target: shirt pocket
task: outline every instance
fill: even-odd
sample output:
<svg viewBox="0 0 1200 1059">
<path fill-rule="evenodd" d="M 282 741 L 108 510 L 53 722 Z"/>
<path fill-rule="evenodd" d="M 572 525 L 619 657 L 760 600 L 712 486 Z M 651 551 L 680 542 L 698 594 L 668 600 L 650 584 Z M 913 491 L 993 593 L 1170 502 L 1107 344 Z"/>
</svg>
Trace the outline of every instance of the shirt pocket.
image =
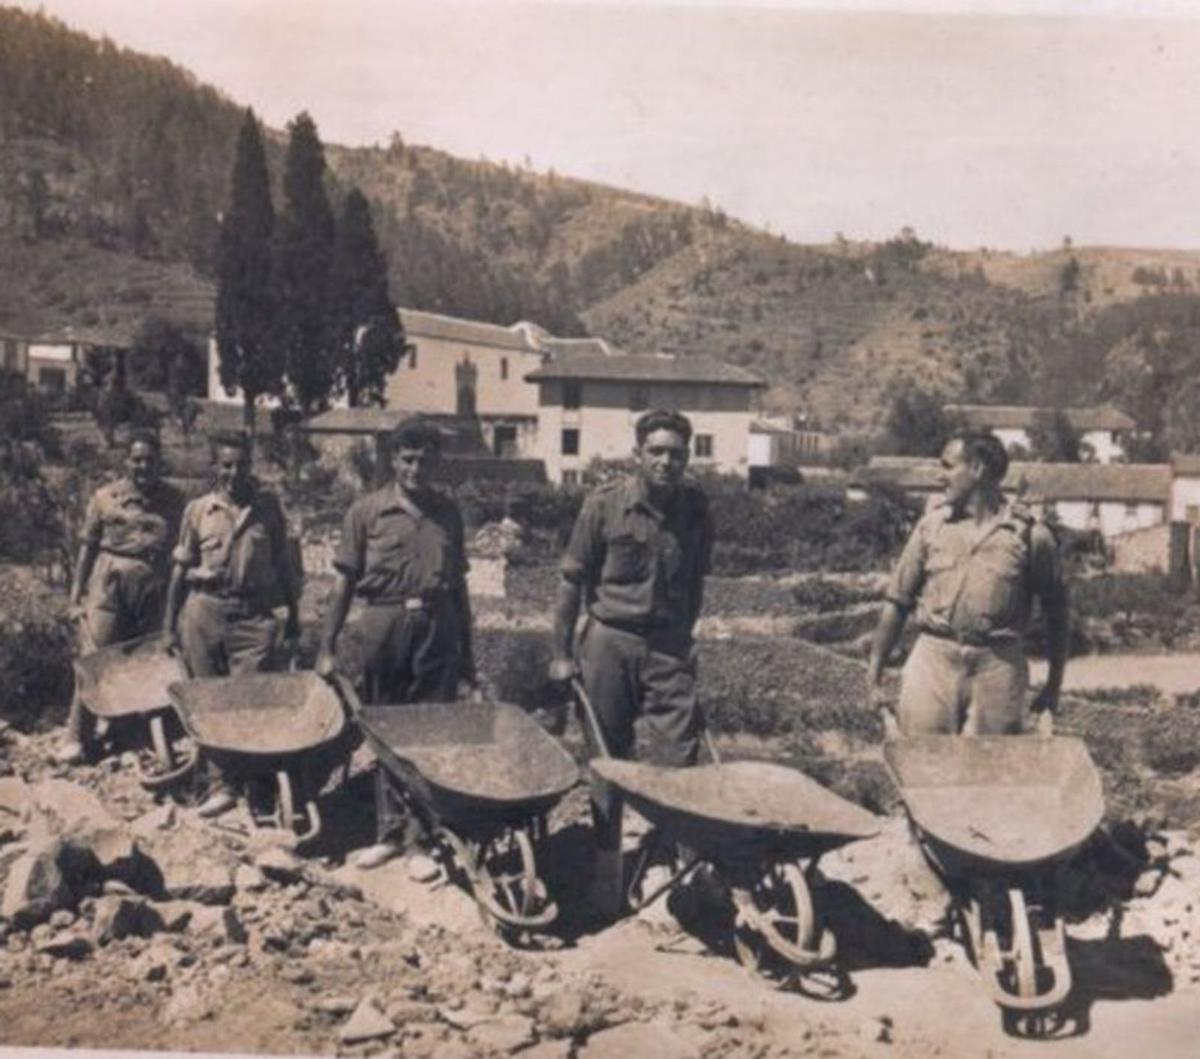
<svg viewBox="0 0 1200 1059">
<path fill-rule="evenodd" d="M 616 584 L 640 582 L 648 578 L 650 567 L 650 548 L 649 543 L 630 534 L 620 534 L 609 539 L 606 543 L 606 552 L 602 575 L 604 581 Z"/>
</svg>

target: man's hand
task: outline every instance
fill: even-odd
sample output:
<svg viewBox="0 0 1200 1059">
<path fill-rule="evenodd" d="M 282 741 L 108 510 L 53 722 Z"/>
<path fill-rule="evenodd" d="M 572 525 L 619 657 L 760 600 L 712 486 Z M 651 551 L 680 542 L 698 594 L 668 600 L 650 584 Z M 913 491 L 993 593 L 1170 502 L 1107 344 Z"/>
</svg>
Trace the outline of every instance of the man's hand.
<svg viewBox="0 0 1200 1059">
<path fill-rule="evenodd" d="M 336 670 L 336 660 L 334 651 L 330 646 L 322 645 L 318 652 L 314 665 L 314 670 L 319 676 L 326 677 L 332 676 Z"/>
<path fill-rule="evenodd" d="M 548 668 L 548 680 L 553 683 L 566 683 L 576 676 L 577 668 L 573 659 L 559 656 L 552 659 Z"/>
</svg>

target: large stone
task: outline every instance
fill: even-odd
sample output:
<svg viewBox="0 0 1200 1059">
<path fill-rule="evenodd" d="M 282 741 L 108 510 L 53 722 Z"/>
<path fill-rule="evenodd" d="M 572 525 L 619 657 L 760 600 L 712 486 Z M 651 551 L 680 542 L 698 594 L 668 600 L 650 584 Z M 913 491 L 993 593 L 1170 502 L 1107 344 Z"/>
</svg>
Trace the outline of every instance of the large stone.
<svg viewBox="0 0 1200 1059">
<path fill-rule="evenodd" d="M 258 893 L 265 889 L 268 885 L 266 876 L 258 867 L 248 864 L 239 864 L 235 870 L 234 877 L 234 885 L 239 892 Z"/>
<path fill-rule="evenodd" d="M 556 1040 L 552 1041 L 542 1041 L 519 1053 L 521 1059 L 569 1059 L 573 1046 L 573 1042 L 569 1040 Z"/>
<path fill-rule="evenodd" d="M 235 892 L 232 870 L 227 866 L 201 860 L 181 861 L 172 857 L 158 862 L 163 875 L 163 889 L 169 898 L 175 900 L 189 900 L 208 905 L 223 905 L 229 903 Z"/>
<path fill-rule="evenodd" d="M 96 903 L 93 916 L 92 937 L 99 945 L 131 936 L 148 937 L 163 928 L 163 922 L 156 909 L 141 898 L 112 895 L 99 898 Z"/>
<path fill-rule="evenodd" d="M 667 1028 L 650 1023 L 625 1023 L 625 1024 L 593 1034 L 578 1053 L 579 1059 L 627 1059 L 634 1056 L 652 1056 L 656 1059 L 698 1059 L 699 1053 L 680 1036 Z"/>
<path fill-rule="evenodd" d="M 370 998 L 363 998 L 348 1020 L 338 1032 L 338 1040 L 344 1044 L 350 1044 L 388 1037 L 395 1033 L 395 1026 L 375 1005 Z"/>
<path fill-rule="evenodd" d="M 212 1006 L 203 995 L 195 987 L 185 986 L 176 990 L 162 1012 L 160 1018 L 162 1022 L 168 1025 L 178 1025 L 210 1018 L 214 1014 Z"/>
<path fill-rule="evenodd" d="M 164 901 L 155 903 L 152 907 L 156 915 L 160 918 L 162 925 L 161 929 L 169 933 L 178 933 L 188 927 L 196 910 L 205 907 L 197 903 L 186 901 Z"/>
<path fill-rule="evenodd" d="M 468 1037 L 474 1044 L 487 1051 L 510 1054 L 535 1041 L 534 1024 L 530 1018 L 517 1014 L 509 1014 L 495 1017 L 476 1025 L 466 1032 Z M 626 1053 L 630 1055 L 640 1053 Z"/>
<path fill-rule="evenodd" d="M 542 1009 L 541 1018 L 547 1032 L 556 1037 L 569 1037 L 575 1035 L 582 1024 L 584 1013 L 584 1002 L 582 997 L 576 992 L 560 988 Z"/>
<path fill-rule="evenodd" d="M 0 781 L 0 827 L 21 827 L 29 821 L 33 802 L 29 785 L 22 779 L 15 777 L 2 777 Z"/>
<path fill-rule="evenodd" d="M 45 921 L 55 909 L 69 905 L 71 900 L 71 892 L 59 863 L 64 849 L 59 841 L 51 839 L 43 841 L 32 847 L 11 865 L 5 885 L 3 900 L 0 904 L 0 916 L 22 927 Z"/>
<path fill-rule="evenodd" d="M 36 943 L 34 948 L 37 953 L 58 958 L 81 959 L 90 954 L 93 948 L 92 942 L 83 934 L 76 932 L 60 932 L 54 933 L 49 937 Z"/>
<path fill-rule="evenodd" d="M 245 944 L 248 939 L 247 931 L 233 908 L 227 907 L 216 907 L 199 904 L 194 909 L 190 925 L 190 933 L 195 936 L 218 940 L 223 944 Z"/>
<path fill-rule="evenodd" d="M 302 860 L 290 851 L 279 846 L 271 846 L 259 853 L 254 860 L 254 864 L 267 878 L 280 884 L 289 885 L 301 880 L 304 873 L 304 865 Z"/>
</svg>

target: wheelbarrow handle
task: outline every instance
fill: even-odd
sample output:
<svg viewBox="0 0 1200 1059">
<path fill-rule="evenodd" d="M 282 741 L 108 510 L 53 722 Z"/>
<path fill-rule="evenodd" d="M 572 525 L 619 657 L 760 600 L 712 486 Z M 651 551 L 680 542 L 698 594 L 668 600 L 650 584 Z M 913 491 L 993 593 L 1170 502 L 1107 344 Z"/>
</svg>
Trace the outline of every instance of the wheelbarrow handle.
<svg viewBox="0 0 1200 1059">
<path fill-rule="evenodd" d="M 611 754 L 595 713 L 594 708 L 581 680 L 578 676 L 573 676 L 570 681 L 570 685 L 581 711 L 586 718 L 597 749 L 602 757 L 611 758 Z"/>
<path fill-rule="evenodd" d="M 322 677 L 333 687 L 352 716 L 356 717 L 361 713 L 363 705 L 351 681 L 344 675 L 336 670 Z"/>
</svg>

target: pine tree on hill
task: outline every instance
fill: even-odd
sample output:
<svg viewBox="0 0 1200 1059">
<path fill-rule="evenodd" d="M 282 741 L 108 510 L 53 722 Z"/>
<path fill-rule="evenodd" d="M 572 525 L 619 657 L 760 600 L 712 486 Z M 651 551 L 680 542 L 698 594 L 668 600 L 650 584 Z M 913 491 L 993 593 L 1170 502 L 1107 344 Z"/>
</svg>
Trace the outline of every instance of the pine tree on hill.
<svg viewBox="0 0 1200 1059">
<path fill-rule="evenodd" d="M 254 407 L 258 397 L 278 393 L 282 387 L 282 364 L 273 332 L 272 277 L 272 239 L 275 222 L 265 157 L 259 127 L 252 110 L 247 110 L 237 142 L 231 185 L 231 201 L 221 227 L 217 267 L 216 334 L 221 385 L 229 392 L 240 386 L 244 399 L 244 423 L 248 432 L 254 431 Z"/>
<path fill-rule="evenodd" d="M 346 196 L 337 229 L 331 281 L 334 346 L 337 358 L 337 390 L 345 393 L 351 408 L 369 404 L 383 404 L 386 379 L 397 367 L 406 347 L 404 331 L 389 291 L 387 262 L 378 245 L 368 201 L 357 187 L 352 187 Z"/>
<path fill-rule="evenodd" d="M 324 182 L 326 168 L 323 148 L 313 119 L 304 111 L 290 124 L 283 185 L 285 199 L 276 244 L 275 268 L 278 332 L 282 346 L 289 392 L 305 416 L 327 404 L 334 385 L 336 369 L 330 302 L 330 284 L 335 238 L 335 223 Z"/>
</svg>

